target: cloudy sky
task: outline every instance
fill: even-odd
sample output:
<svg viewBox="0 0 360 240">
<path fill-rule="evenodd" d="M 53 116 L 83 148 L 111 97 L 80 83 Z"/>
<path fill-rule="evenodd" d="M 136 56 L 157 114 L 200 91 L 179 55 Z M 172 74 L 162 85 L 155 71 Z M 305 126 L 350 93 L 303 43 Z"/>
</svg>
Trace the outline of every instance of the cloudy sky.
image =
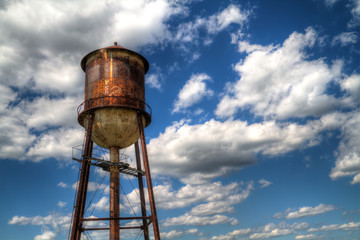
<svg viewBox="0 0 360 240">
<path fill-rule="evenodd" d="M 212 1 L 190 0 L 126 0 L 116 1 L 80 0 L 76 1 L 34 0 L 0 0 L 0 239 L 67 240 L 80 164 L 72 160 L 72 147 L 82 144 L 85 130 L 77 123 L 76 107 L 84 101 L 84 74 L 79 66 L 82 57 L 95 49 L 110 46 L 116 41 L 121 45 L 142 54 L 151 63 L 146 78 L 146 100 L 153 110 L 152 124 L 145 129 L 162 239 L 234 240 L 239 239 L 360 239 L 360 113 L 359 109 L 360 91 L 359 53 L 360 45 L 360 8 L 358 0 L 297 0 L 293 1 L 229 0 Z M 108 208 L 108 175 L 94 168 L 90 179 L 87 216 L 106 216 Z M 138 214 L 136 181 L 130 177 L 122 176 L 121 203 L 122 215 Z M 107 239 L 105 232 L 88 232 L 88 239 Z M 138 232 L 129 231 L 121 233 L 124 238 L 139 239 Z M 129 156 L 128 162 L 133 163 L 133 146 L 121 151 Z"/>
</svg>

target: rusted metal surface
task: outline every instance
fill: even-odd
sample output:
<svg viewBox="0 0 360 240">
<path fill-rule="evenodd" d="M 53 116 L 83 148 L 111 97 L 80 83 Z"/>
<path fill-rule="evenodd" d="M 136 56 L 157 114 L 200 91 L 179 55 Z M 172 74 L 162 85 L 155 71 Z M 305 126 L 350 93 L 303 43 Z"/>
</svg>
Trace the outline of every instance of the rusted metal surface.
<svg viewBox="0 0 360 240">
<path fill-rule="evenodd" d="M 143 161 L 145 172 L 148 191 L 150 207 L 151 211 L 151 216 L 154 232 L 154 236 L 155 240 L 160 240 L 160 235 L 157 216 L 154 196 L 151 178 L 149 160 L 148 162 L 148 157 L 145 138 L 144 129 L 142 118 L 142 116 L 140 112 L 138 112 L 138 123 L 139 127 L 141 144 L 142 148 Z"/>
<path fill-rule="evenodd" d="M 91 114 L 89 116 L 89 121 L 91 124 L 89 124 L 86 133 L 85 146 L 83 155 L 83 159 L 82 163 L 78 188 L 77 195 L 76 203 L 74 211 L 74 215 L 73 219 L 71 235 L 71 240 L 80 240 L 81 237 L 82 219 L 84 215 L 84 211 L 85 207 L 87 190 L 88 183 L 90 171 L 90 166 L 88 158 L 91 157 L 92 153 L 93 143 L 91 139 L 92 132 L 92 122 L 95 115 Z"/>
<path fill-rule="evenodd" d="M 141 110 L 146 120 L 145 126 L 147 126 L 151 123 L 152 110 L 150 106 L 141 100 L 136 98 L 132 98 L 128 96 L 108 96 L 104 97 L 101 97 L 88 99 L 78 106 L 77 110 L 79 117 L 79 122 L 82 126 L 83 120 L 89 110 L 94 110 L 98 108 L 116 107 L 127 108 L 135 110 Z"/>
<path fill-rule="evenodd" d="M 139 54 L 124 48 L 116 44 L 116 45 L 106 48 L 96 50 L 88 54 L 82 59 L 81 64 L 82 68 L 86 74 L 85 81 L 85 100 L 83 106 L 83 111 L 99 107 L 114 106 L 118 106 L 141 110 L 146 112 L 145 97 L 145 89 L 144 74 L 148 71 L 149 65 L 146 59 Z"/>
<path fill-rule="evenodd" d="M 108 230 L 111 228 L 107 228 L 106 227 L 102 228 L 84 228 L 83 231 L 87 231 L 102 230 Z M 130 226 L 126 227 L 121 227 L 118 229 L 139 229 L 142 227 L 140 226 Z"/>
<path fill-rule="evenodd" d="M 150 219 L 150 216 L 146 216 L 144 217 L 118 217 L 114 218 L 116 217 L 104 218 L 85 218 L 81 221 L 99 221 L 116 220 L 137 220 L 146 219 Z"/>
<path fill-rule="evenodd" d="M 145 126 L 149 125 L 151 121 L 151 109 L 145 102 L 145 85 L 144 76 L 148 69 L 149 65 L 146 59 L 139 54 L 116 45 L 111 47 L 96 50 L 86 55 L 82 60 L 81 65 L 86 74 L 85 79 L 85 102 L 78 107 L 78 122 L 86 128 L 88 123 L 85 121 L 90 111 L 95 111 L 95 117 L 93 127 L 93 141 L 100 146 L 105 148 L 116 147 L 125 148 L 133 144 L 139 137 L 139 132 L 137 128 L 136 115 L 137 111 L 141 111 L 145 122 Z"/>
<path fill-rule="evenodd" d="M 146 215 L 146 207 L 143 182 L 143 176 L 141 167 L 140 154 L 138 141 L 134 143 L 135 149 L 136 161 L 138 173 L 138 181 L 140 196 L 140 201 L 141 207 L 142 217 L 145 217 Z M 143 226 L 142 226 L 144 234 L 144 238 L 145 240 L 149 240 L 148 222 L 147 222 L 146 218 L 143 218 Z"/>
<path fill-rule="evenodd" d="M 110 169 L 110 216 L 113 220 L 110 221 L 110 239 L 113 240 L 119 240 L 120 238 L 119 224 L 119 220 L 115 220 L 120 216 L 119 205 L 119 168 L 116 166 L 111 166 Z M 110 150 L 110 162 L 117 164 L 119 161 L 119 148 L 117 147 L 111 147 Z"/>
</svg>

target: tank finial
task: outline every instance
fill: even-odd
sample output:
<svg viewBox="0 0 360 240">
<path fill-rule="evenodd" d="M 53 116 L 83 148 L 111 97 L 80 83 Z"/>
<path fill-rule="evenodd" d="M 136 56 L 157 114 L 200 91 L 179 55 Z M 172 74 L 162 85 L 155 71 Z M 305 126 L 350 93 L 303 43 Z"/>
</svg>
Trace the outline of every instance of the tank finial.
<svg viewBox="0 0 360 240">
<path fill-rule="evenodd" d="M 114 42 L 114 45 L 117 46 L 117 42 Z"/>
</svg>

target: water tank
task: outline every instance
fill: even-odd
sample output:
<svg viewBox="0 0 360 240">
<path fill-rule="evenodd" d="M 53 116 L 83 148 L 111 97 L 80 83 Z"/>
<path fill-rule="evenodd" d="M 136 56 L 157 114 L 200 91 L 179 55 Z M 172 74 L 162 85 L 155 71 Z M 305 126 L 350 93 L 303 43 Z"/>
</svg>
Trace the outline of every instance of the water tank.
<svg viewBox="0 0 360 240">
<path fill-rule="evenodd" d="M 83 127 L 87 128 L 88 124 L 88 116 L 94 112 L 94 117 L 92 133 L 92 140 L 98 145 L 108 149 L 112 147 L 126 148 L 136 142 L 139 137 L 139 131 L 137 117 L 137 113 L 140 112 L 144 126 L 148 126 L 151 121 L 151 109 L 145 102 L 145 87 L 144 76 L 147 72 L 149 68 L 149 63 L 144 57 L 137 53 L 122 47 L 115 43 L 113 46 L 96 50 L 91 52 L 84 57 L 81 62 L 81 66 L 86 75 L 85 80 L 85 102 L 78 107 L 78 121 Z"/>
</svg>

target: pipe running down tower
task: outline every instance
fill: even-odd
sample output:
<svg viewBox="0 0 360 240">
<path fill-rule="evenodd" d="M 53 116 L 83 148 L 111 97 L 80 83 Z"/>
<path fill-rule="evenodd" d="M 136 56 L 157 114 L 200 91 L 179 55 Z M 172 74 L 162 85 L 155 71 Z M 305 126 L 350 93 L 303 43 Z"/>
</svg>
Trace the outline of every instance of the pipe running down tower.
<svg viewBox="0 0 360 240">
<path fill-rule="evenodd" d="M 151 123 L 151 109 L 145 102 L 145 89 L 144 76 L 149 68 L 149 63 L 144 57 L 137 53 L 120 46 L 115 42 L 114 46 L 100 49 L 91 52 L 82 59 L 81 66 L 86 75 L 85 80 L 85 101 L 78 107 L 78 121 L 86 130 L 82 159 L 77 159 L 81 164 L 79 183 L 74 210 L 70 236 L 70 240 L 80 240 L 82 232 L 92 230 L 109 230 L 109 240 L 115 240 L 120 239 L 120 229 L 132 229 L 137 227 L 120 225 L 120 220 L 142 220 L 142 225 L 138 227 L 143 231 L 145 240 L 149 240 L 149 226 L 152 225 L 155 240 L 160 238 L 157 216 L 144 132 L 144 128 Z M 90 169 L 92 165 L 98 166 L 110 172 L 110 218 L 84 218 L 85 206 Z M 119 200 L 119 177 L 120 173 L 136 176 L 139 184 L 141 211 L 141 217 L 120 217 Z M 134 143 L 137 169 L 132 168 L 119 160 L 119 150 L 130 146 Z M 102 147 L 110 150 L 110 161 L 103 161 L 92 156 L 93 142 Z M 86 228 L 84 223 L 88 221 L 109 221 L 109 228 Z M 147 185 L 150 209 L 151 214 L 147 214 L 143 183 L 144 176 Z M 142 157 L 144 169 L 142 168 L 138 141 L 140 137 Z"/>
</svg>

